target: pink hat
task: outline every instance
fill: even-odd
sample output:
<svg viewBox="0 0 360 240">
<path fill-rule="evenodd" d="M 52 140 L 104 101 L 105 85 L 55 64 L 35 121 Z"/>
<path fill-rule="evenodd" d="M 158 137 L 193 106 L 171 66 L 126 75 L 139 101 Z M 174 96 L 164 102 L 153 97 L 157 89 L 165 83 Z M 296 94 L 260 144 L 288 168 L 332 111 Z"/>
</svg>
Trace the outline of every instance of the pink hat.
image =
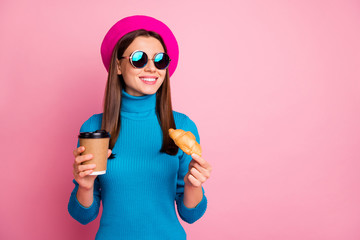
<svg viewBox="0 0 360 240">
<path fill-rule="evenodd" d="M 179 54 L 179 50 L 177 42 L 175 37 L 169 28 L 162 22 L 154 18 L 148 16 L 140 15 L 135 15 L 124 18 L 120 20 L 112 26 L 105 36 L 101 45 L 101 52 L 102 60 L 107 71 L 109 70 L 110 63 L 113 50 L 118 41 L 126 34 L 132 31 L 140 29 L 144 29 L 149 31 L 153 31 L 159 34 L 163 39 L 167 48 L 167 52 L 171 60 L 169 67 L 169 75 L 171 76 L 174 72 L 177 66 Z"/>
</svg>

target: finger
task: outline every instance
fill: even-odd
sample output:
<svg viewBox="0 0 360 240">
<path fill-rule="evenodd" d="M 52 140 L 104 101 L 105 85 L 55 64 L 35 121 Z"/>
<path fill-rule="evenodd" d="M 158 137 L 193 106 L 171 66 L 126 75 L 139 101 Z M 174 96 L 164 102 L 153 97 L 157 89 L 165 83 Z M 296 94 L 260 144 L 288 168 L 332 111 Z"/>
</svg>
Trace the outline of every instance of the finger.
<svg viewBox="0 0 360 240">
<path fill-rule="evenodd" d="M 81 155 L 79 154 L 85 150 L 85 147 L 84 146 L 80 146 L 73 151 L 73 155 L 76 157 L 79 155 Z"/>
<path fill-rule="evenodd" d="M 110 149 L 108 149 L 108 158 L 109 158 L 112 152 L 112 150 Z"/>
<path fill-rule="evenodd" d="M 84 172 L 82 171 L 93 169 L 91 170 L 95 169 L 96 165 L 97 164 L 87 164 L 83 165 L 78 165 L 78 169 L 77 167 L 78 172 Z"/>
<path fill-rule="evenodd" d="M 196 168 L 192 168 L 190 171 L 190 174 L 194 176 L 196 179 L 202 183 L 204 183 L 207 179 L 206 177 L 199 172 Z"/>
<path fill-rule="evenodd" d="M 210 164 L 203 158 L 198 155 L 194 153 L 191 155 L 193 159 L 194 160 L 199 163 L 202 167 L 207 168 L 208 168 Z"/>
<path fill-rule="evenodd" d="M 210 174 L 212 170 L 212 166 L 205 160 L 201 157 L 196 154 L 191 155 L 195 158 L 192 159 L 194 166 L 195 162 L 199 164 L 200 164 L 203 169 L 207 169 L 205 170 Z"/>
<path fill-rule="evenodd" d="M 77 174 L 77 173 L 74 167 L 73 171 L 73 175 L 75 179 Z"/>
<path fill-rule="evenodd" d="M 207 178 L 211 177 L 210 176 L 210 170 L 204 168 L 197 163 L 196 162 L 191 166 L 195 168 L 199 171 L 199 172 Z"/>
<path fill-rule="evenodd" d="M 80 177 L 84 177 L 88 175 L 94 171 L 92 170 L 89 170 L 81 172 L 79 174 Z"/>
<path fill-rule="evenodd" d="M 196 179 L 193 175 L 189 174 L 188 179 L 192 185 L 196 187 L 200 187 L 201 186 L 201 182 Z"/>
<path fill-rule="evenodd" d="M 74 161 L 73 166 L 73 174 L 75 178 L 76 174 L 78 174 L 78 171 L 77 166 L 78 166 Z"/>
<path fill-rule="evenodd" d="M 80 164 L 85 161 L 89 160 L 93 158 L 93 155 L 91 154 L 87 154 L 85 155 L 78 156 L 75 158 L 75 162 L 78 164 Z"/>
<path fill-rule="evenodd" d="M 189 164 L 189 168 L 188 168 L 189 170 L 193 167 L 197 168 L 199 171 L 203 173 L 203 172 L 208 171 L 198 163 L 197 164 L 196 160 L 192 159 Z"/>
</svg>

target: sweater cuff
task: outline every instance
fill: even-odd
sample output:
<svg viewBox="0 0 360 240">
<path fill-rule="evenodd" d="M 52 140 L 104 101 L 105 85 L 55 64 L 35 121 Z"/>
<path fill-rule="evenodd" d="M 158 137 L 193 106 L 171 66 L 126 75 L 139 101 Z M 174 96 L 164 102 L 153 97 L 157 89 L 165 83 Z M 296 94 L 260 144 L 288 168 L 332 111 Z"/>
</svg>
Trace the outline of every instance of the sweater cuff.
<svg viewBox="0 0 360 240">
<path fill-rule="evenodd" d="M 179 210 L 178 208 L 179 213 L 183 220 L 191 224 L 192 223 L 193 223 L 199 219 L 203 216 L 207 208 L 207 199 L 205 195 L 204 189 L 202 187 L 203 195 L 202 200 L 199 202 L 197 206 L 193 208 L 189 208 L 185 206 L 183 201 L 183 197 L 181 198 L 180 203 Z"/>
<path fill-rule="evenodd" d="M 78 188 L 78 187 L 77 183 L 75 187 L 71 194 L 68 206 L 68 211 L 71 216 L 76 220 L 82 224 L 84 225 L 92 221 L 97 217 L 99 209 L 95 197 L 94 198 L 92 203 L 90 207 L 85 207 L 81 205 L 76 196 Z"/>
<path fill-rule="evenodd" d="M 84 209 L 84 210 L 88 210 L 92 208 L 93 208 L 93 207 L 95 203 L 95 199 L 93 199 L 93 201 L 91 205 L 92 206 L 87 207 L 83 206 L 78 200 L 76 195 L 76 193 L 74 197 L 77 204 L 78 205 L 80 205 L 78 206 Z"/>
</svg>

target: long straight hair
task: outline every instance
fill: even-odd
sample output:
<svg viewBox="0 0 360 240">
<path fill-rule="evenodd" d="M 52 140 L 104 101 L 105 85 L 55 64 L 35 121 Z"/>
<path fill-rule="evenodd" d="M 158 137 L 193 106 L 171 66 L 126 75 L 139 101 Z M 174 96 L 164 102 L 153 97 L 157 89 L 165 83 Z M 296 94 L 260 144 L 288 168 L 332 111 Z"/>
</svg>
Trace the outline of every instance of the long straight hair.
<svg viewBox="0 0 360 240">
<path fill-rule="evenodd" d="M 109 145 L 109 149 L 113 149 L 119 135 L 121 127 L 121 119 L 120 115 L 121 109 L 121 105 L 122 89 L 125 89 L 125 83 L 122 75 L 117 75 L 117 61 L 136 37 L 141 36 L 154 37 L 160 41 L 166 53 L 168 52 L 166 46 L 160 35 L 155 32 L 142 29 L 140 29 L 128 33 L 119 40 L 113 50 L 108 73 L 108 77 L 104 97 L 102 125 L 101 129 L 108 131 L 111 136 Z M 162 130 L 163 142 L 160 151 L 172 155 L 176 155 L 178 151 L 178 148 L 168 134 L 168 129 L 172 128 L 176 129 L 172 108 L 170 88 L 170 79 L 167 67 L 165 78 L 162 84 L 156 93 L 156 114 Z M 115 158 L 115 154 L 111 153 L 110 159 Z"/>
</svg>

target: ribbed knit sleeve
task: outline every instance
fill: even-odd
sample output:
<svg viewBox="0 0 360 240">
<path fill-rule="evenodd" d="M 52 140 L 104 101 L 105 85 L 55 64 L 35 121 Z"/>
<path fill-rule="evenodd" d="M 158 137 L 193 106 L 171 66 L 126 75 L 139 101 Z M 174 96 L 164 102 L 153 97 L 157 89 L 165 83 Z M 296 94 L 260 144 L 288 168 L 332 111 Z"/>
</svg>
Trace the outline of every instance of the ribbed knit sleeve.
<svg viewBox="0 0 360 240">
<path fill-rule="evenodd" d="M 192 157 L 183 152 L 180 159 L 180 165 L 178 173 L 177 183 L 176 200 L 177 208 L 179 215 L 181 219 L 188 223 L 193 223 L 199 219 L 203 216 L 206 210 L 207 206 L 207 198 L 206 198 L 204 189 L 202 186 L 203 194 L 203 198 L 197 206 L 193 208 L 188 208 L 184 205 L 183 201 L 184 193 L 184 178 L 188 171 L 189 164 L 192 159 Z M 200 139 L 197 128 L 195 124 L 191 119 L 184 115 L 185 117 L 184 121 L 184 125 L 180 124 L 177 128 L 181 128 L 185 131 L 191 131 L 195 136 L 198 143 L 200 144 Z"/>
<path fill-rule="evenodd" d="M 94 184 L 94 193 L 93 202 L 91 206 L 87 208 L 81 205 L 78 201 L 76 197 L 76 195 L 78 188 L 78 184 L 74 179 L 73 182 L 75 186 L 71 194 L 68 206 L 68 211 L 71 216 L 76 220 L 79 222 L 84 225 L 92 221 L 98 216 L 100 204 L 100 197 L 101 199 L 99 188 L 99 183 L 98 178 L 96 178 Z"/>
<path fill-rule="evenodd" d="M 93 202 L 90 207 L 85 207 L 80 204 L 76 196 L 79 185 L 73 178 L 75 186 L 70 196 L 68 207 L 68 211 L 71 216 L 80 223 L 84 225 L 94 220 L 98 216 L 101 196 L 99 180 L 97 176 L 94 182 L 94 189 Z M 94 131 L 98 130 L 98 126 L 92 121 L 95 115 L 91 116 L 86 122 L 84 122 L 80 129 L 80 132 L 87 132 Z M 78 139 L 77 147 L 81 146 Z"/>
</svg>

